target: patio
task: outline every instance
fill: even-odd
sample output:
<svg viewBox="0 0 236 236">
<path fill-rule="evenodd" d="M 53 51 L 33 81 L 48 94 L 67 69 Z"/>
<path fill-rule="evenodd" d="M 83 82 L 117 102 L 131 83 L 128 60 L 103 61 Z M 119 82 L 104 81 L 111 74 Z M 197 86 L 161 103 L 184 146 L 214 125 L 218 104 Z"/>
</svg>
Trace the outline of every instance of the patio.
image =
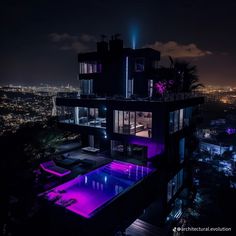
<svg viewBox="0 0 236 236">
<path fill-rule="evenodd" d="M 55 156 L 55 161 L 59 166 L 67 168 L 71 170 L 71 172 L 70 176 L 73 177 L 77 176 L 77 175 L 86 173 L 90 171 L 108 163 L 112 161 L 112 159 L 108 158 L 97 152 L 91 153 L 83 150 L 83 148 L 67 152 L 59 156 Z"/>
</svg>

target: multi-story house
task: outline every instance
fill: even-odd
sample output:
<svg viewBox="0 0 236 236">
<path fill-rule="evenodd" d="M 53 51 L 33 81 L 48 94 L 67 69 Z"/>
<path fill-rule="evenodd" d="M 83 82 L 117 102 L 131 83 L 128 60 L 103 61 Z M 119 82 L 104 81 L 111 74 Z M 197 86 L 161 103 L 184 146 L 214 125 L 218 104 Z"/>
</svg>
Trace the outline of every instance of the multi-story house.
<svg viewBox="0 0 236 236">
<path fill-rule="evenodd" d="M 64 129 L 77 130 L 81 135 L 81 143 L 85 151 L 98 152 L 105 154 L 108 158 L 149 166 L 155 166 L 158 173 L 157 183 L 153 190 L 153 200 L 159 207 L 156 213 L 158 220 L 163 222 L 170 213 L 172 217 L 178 217 L 181 213 L 181 201 L 177 200 L 179 194 L 191 181 L 191 175 L 188 164 L 192 146 L 191 136 L 194 130 L 194 115 L 199 104 L 203 103 L 203 97 L 189 96 L 177 96 L 158 99 L 154 99 L 154 88 L 160 55 L 158 51 L 148 48 L 137 49 L 123 48 L 123 41 L 115 36 L 109 42 L 103 41 L 97 43 L 97 52 L 83 53 L 78 54 L 80 92 L 79 96 L 65 97 L 58 97 L 56 101 L 59 123 Z M 147 221 L 148 209 L 141 217 Z"/>
</svg>

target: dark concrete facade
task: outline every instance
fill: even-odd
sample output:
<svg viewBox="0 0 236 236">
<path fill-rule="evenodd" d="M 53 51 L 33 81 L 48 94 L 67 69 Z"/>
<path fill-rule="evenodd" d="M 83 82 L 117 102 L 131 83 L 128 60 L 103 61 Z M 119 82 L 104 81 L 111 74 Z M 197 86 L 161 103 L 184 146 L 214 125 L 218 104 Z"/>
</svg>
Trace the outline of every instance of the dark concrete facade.
<svg viewBox="0 0 236 236">
<path fill-rule="evenodd" d="M 158 172 L 157 184 L 156 188 L 153 188 L 152 199 L 158 201 L 159 207 L 157 217 L 161 223 L 171 211 L 179 194 L 183 189 L 191 184 L 191 174 L 189 171 L 189 159 L 192 149 L 192 137 L 198 116 L 198 105 L 204 103 L 204 98 L 195 96 L 187 97 L 182 97 L 178 99 L 156 100 L 149 96 L 148 91 L 148 81 L 152 79 L 153 65 L 153 61 L 158 61 L 160 58 L 160 53 L 151 49 L 123 49 L 123 42 L 119 39 L 113 39 L 109 44 L 105 41 L 98 43 L 98 51 L 84 54 L 79 54 L 78 59 L 79 63 L 84 62 L 88 63 L 101 64 L 101 72 L 97 73 L 83 73 L 78 76 L 81 81 L 92 80 L 93 86 L 93 92 L 86 94 L 82 94 L 78 97 L 64 98 L 57 97 L 56 103 L 59 109 L 63 108 L 63 114 L 59 114 L 59 119 L 61 127 L 72 130 L 76 130 L 81 134 L 82 146 L 90 146 L 89 140 L 88 136 L 93 136 L 94 140 L 93 145 L 111 158 L 126 161 L 136 161 L 144 165 L 151 165 L 156 167 Z M 97 112 L 95 119 L 101 120 L 100 115 L 103 112 L 102 119 L 105 120 L 104 126 L 91 125 L 90 116 Z M 144 67 L 139 69 L 144 71 L 139 71 L 135 70 L 135 61 L 138 57 L 144 59 Z M 127 94 L 127 80 L 133 80 L 133 93 Z M 126 71 L 125 61 L 127 56 L 130 70 Z M 80 115 L 84 108 L 86 108 L 86 115 Z M 87 119 L 85 123 L 80 123 L 80 118 Z M 125 127 L 129 127 L 128 132 L 125 131 Z M 118 131 L 115 129 L 118 121 Z M 128 77 L 124 77 L 127 71 Z M 128 118 L 125 122 L 125 114 Z M 130 127 L 134 127 L 134 132 Z M 144 219 L 147 218 L 144 213 Z M 119 152 L 117 156 L 117 149 Z"/>
</svg>

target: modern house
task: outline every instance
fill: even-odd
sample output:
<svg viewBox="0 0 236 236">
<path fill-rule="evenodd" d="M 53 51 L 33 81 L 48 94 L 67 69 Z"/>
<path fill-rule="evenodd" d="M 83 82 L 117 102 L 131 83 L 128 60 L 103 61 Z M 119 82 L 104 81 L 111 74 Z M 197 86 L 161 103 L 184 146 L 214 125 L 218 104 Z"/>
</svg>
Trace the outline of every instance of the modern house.
<svg viewBox="0 0 236 236">
<path fill-rule="evenodd" d="M 97 51 L 88 53 L 78 53 L 79 73 L 79 80 L 81 91 L 78 96 L 57 97 L 56 102 L 60 126 L 65 129 L 77 131 L 81 134 L 82 150 L 93 153 L 102 153 L 112 159 L 148 166 L 154 166 L 158 174 L 156 183 L 152 183 L 153 193 L 152 201 L 157 203 L 159 207 L 156 213 L 158 221 L 163 222 L 168 215 L 177 218 L 181 213 L 181 201 L 177 200 L 180 193 L 191 181 L 191 174 L 189 170 L 189 158 L 192 146 L 192 137 L 195 125 L 198 106 L 205 101 L 203 97 L 176 95 L 167 99 L 161 98 L 154 98 L 155 93 L 154 86 L 157 77 L 155 76 L 160 58 L 160 52 L 149 48 L 136 49 L 124 48 L 122 40 L 115 36 L 108 42 L 103 40 L 97 43 Z M 140 218 L 148 221 L 148 207 L 145 212 Z"/>
</svg>

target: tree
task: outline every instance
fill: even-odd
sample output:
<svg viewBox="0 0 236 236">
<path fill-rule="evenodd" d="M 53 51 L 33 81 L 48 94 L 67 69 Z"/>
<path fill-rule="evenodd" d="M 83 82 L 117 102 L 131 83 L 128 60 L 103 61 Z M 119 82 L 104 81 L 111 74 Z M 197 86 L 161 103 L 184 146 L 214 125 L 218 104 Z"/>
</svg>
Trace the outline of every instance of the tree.
<svg viewBox="0 0 236 236">
<path fill-rule="evenodd" d="M 191 63 L 184 61 L 175 60 L 174 62 L 173 60 L 173 68 L 175 72 L 175 82 L 178 83 L 179 91 L 182 92 L 191 92 L 196 89 L 200 87 L 204 87 L 204 85 L 200 83 L 199 82 L 199 78 L 197 73 L 197 69 L 196 65 L 191 65 Z"/>
<path fill-rule="evenodd" d="M 197 74 L 197 67 L 186 61 L 173 60 L 172 57 L 168 57 L 170 62 L 169 67 L 165 67 L 163 66 L 159 68 L 156 72 L 156 79 L 158 82 L 154 84 L 157 93 L 163 95 L 166 91 L 174 93 L 183 92 L 191 92 L 196 89 L 200 87 L 204 87 L 204 85 L 200 83 L 199 82 L 199 78 Z"/>
</svg>

